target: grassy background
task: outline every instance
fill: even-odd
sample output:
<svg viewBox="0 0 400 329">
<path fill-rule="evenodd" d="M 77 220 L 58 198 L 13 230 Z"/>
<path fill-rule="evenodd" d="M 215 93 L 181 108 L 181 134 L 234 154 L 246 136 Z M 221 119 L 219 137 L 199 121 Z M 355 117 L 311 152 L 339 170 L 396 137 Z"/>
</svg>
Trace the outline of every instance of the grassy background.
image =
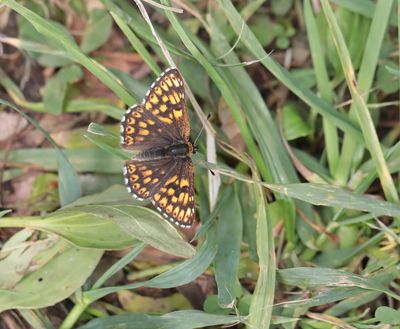
<svg viewBox="0 0 400 329">
<path fill-rule="evenodd" d="M 1 22 L 5 33 L 0 34 L 5 53 L 17 53 L 21 57 L 4 56 L 0 70 L 2 130 L 17 118 L 27 123 L 0 140 L 2 161 L 0 283 L 1 324 L 39 328 L 192 328 L 233 326 L 251 328 L 386 328 L 400 326 L 399 245 L 400 208 L 398 175 L 400 166 L 399 127 L 399 1 L 386 0 L 256 1 L 174 1 L 147 2 L 118 0 L 97 2 L 71 1 L 62 5 L 48 2 L 0 0 Z M 127 156 L 119 147 L 118 128 L 125 106 L 140 102 L 152 80 L 166 67 L 177 65 L 187 82 L 193 136 L 205 124 L 207 133 L 200 139 L 200 155 L 194 157 L 197 208 L 201 224 L 182 233 L 146 204 L 131 199 L 122 184 L 121 167 Z M 211 122 L 204 121 L 208 112 L 215 114 Z M 217 175 L 207 174 L 209 166 Z"/>
</svg>

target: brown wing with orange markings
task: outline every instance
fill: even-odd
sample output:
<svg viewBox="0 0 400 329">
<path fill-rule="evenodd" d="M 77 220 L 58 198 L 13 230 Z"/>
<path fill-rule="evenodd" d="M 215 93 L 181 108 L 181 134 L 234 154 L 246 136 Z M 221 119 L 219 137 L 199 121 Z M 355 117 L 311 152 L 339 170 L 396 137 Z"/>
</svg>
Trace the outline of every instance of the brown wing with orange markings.
<svg viewBox="0 0 400 329">
<path fill-rule="evenodd" d="M 164 185 L 166 180 L 179 169 L 179 164 L 173 157 L 164 157 L 166 158 L 158 159 L 141 160 L 139 161 L 134 159 L 126 161 L 123 169 L 125 184 L 128 190 L 132 195 L 134 197 L 139 200 L 149 199 Z"/>
<path fill-rule="evenodd" d="M 194 184 L 194 168 L 192 160 L 189 157 L 178 160 L 179 165 L 175 167 L 168 176 L 168 178 L 159 190 L 159 191 L 154 194 L 152 202 L 157 208 L 166 218 L 182 227 L 190 227 L 195 218 Z"/>
<path fill-rule="evenodd" d="M 149 89 L 143 102 L 141 105 L 136 105 L 128 109 L 121 121 L 121 145 L 126 148 L 136 150 L 142 150 L 151 148 L 157 146 L 171 145 L 175 142 L 188 142 L 190 134 L 190 124 L 185 100 L 184 83 L 182 77 L 177 69 L 171 68 L 162 73 Z"/>
</svg>

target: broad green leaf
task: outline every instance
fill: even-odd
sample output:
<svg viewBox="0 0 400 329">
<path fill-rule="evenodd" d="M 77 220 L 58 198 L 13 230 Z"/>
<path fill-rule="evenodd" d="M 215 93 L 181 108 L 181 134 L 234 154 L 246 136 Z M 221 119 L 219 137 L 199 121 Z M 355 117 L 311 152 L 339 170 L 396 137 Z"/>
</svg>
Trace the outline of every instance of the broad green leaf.
<svg viewBox="0 0 400 329">
<path fill-rule="evenodd" d="M 29 241 L 34 232 L 33 230 L 25 229 L 14 234 L 3 246 L 0 253 L 0 289 L 12 289 L 22 278 L 42 265 L 34 258 L 40 253 L 53 247 L 58 240 L 56 236 L 50 236 L 46 239 L 34 241 Z"/>
<path fill-rule="evenodd" d="M 93 329 L 97 328 L 108 329 L 118 328 L 131 329 L 152 329 L 156 328 L 161 329 L 189 329 L 202 328 L 207 326 L 230 325 L 241 322 L 244 318 L 230 315 L 221 315 L 211 314 L 195 310 L 184 310 L 165 314 L 161 316 L 157 316 L 144 314 L 127 314 L 95 319 L 85 325 L 80 327 L 79 329 Z"/>
<path fill-rule="evenodd" d="M 103 254 L 103 250 L 85 249 L 81 249 L 71 245 L 61 240 L 53 246 L 52 257 L 46 263 L 37 270 L 27 275 L 12 288 L 12 290 L 0 289 L 0 311 L 18 308 L 41 308 L 53 305 L 67 298 L 82 286 L 88 277 L 92 272 Z M 43 254 L 49 253 L 49 250 L 44 250 Z"/>
<path fill-rule="evenodd" d="M 83 52 L 88 53 L 94 51 L 105 43 L 109 37 L 111 33 L 112 23 L 112 18 L 106 10 L 94 9 L 90 14 L 89 20 L 85 28 L 82 39 L 81 48 Z"/>
<path fill-rule="evenodd" d="M 99 217 L 113 221 L 115 223 L 128 234 L 137 239 L 165 252 L 184 257 L 192 257 L 195 253 L 195 249 L 183 239 L 172 224 L 164 219 L 160 214 L 150 209 L 138 206 L 124 205 L 113 206 L 111 205 L 97 205 L 93 206 L 82 206 L 78 208 L 82 211 L 87 212 Z"/>
<path fill-rule="evenodd" d="M 275 290 L 276 272 L 276 260 L 274 242 L 273 229 L 272 224 L 265 206 L 265 196 L 264 191 L 261 186 L 254 186 L 255 202 L 257 206 L 256 218 L 257 222 L 256 233 L 256 238 L 258 261 L 260 269 L 256 285 L 250 305 L 249 314 L 249 320 L 248 327 L 264 329 L 270 328 Z M 259 176 L 254 174 L 255 177 Z"/>
<path fill-rule="evenodd" d="M 400 323 L 400 310 L 398 310 L 388 307 L 384 306 L 380 306 L 376 311 L 375 314 L 375 318 L 379 320 L 382 323 L 386 324 L 399 325 Z"/>
<path fill-rule="evenodd" d="M 135 241 L 140 240 L 160 250 L 183 257 L 190 257 L 194 255 L 195 251 L 191 245 L 184 241 L 174 227 L 157 213 L 150 209 L 132 205 L 83 205 L 74 207 L 68 207 L 44 217 L 21 217 L 7 218 L 0 221 L 0 227 L 28 227 L 57 234 L 78 246 L 88 248 L 111 249 L 120 249 L 133 245 Z"/>
<path fill-rule="evenodd" d="M 0 227 L 27 227 L 38 230 L 59 235 L 77 246 L 85 248 L 110 249 L 122 249 L 130 246 L 134 244 L 136 239 L 121 228 L 112 221 L 101 216 L 78 210 L 78 206 L 76 208 L 59 211 L 43 217 L 21 217 L 3 218 L 0 222 Z"/>
</svg>

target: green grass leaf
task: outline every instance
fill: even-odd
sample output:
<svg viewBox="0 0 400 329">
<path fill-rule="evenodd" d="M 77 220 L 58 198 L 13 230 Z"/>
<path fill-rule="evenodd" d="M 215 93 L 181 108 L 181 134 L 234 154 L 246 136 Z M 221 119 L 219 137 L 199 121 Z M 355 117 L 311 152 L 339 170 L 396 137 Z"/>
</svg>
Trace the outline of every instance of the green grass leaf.
<svg viewBox="0 0 400 329">
<path fill-rule="evenodd" d="M 223 192 L 229 195 L 223 199 L 224 202 L 218 216 L 218 220 L 216 224 L 218 237 L 218 248 L 215 260 L 215 275 L 218 291 L 218 301 L 222 308 L 230 308 L 234 307 L 236 294 L 235 292 L 238 281 L 238 270 L 240 255 L 240 250 L 242 235 L 243 222 L 242 213 L 238 196 L 236 189 L 231 187 Z"/>
<path fill-rule="evenodd" d="M 54 147 L 55 156 L 56 156 L 58 164 L 59 192 L 60 201 L 61 205 L 65 205 L 75 200 L 80 197 L 81 193 L 81 187 L 80 183 L 79 178 L 64 152 L 61 150 L 50 136 L 36 121 L 12 104 L 4 100 L 0 99 L 0 104 L 3 104 L 11 108 L 17 112 L 22 116 L 38 130 L 43 134 L 43 135 Z"/>
<path fill-rule="evenodd" d="M 97 289 L 84 293 L 84 298 L 90 301 L 94 301 L 107 295 L 113 293 L 126 289 L 135 289 L 141 287 L 159 288 L 163 289 L 177 287 L 191 282 L 203 273 L 211 263 L 217 252 L 215 226 L 208 233 L 206 239 L 193 257 L 181 263 L 175 267 L 147 281 L 141 282 L 120 286 Z"/>
<path fill-rule="evenodd" d="M 24 17 L 36 28 L 38 32 L 50 39 L 63 50 L 67 51 L 73 60 L 86 68 L 107 86 L 127 104 L 132 104 L 135 100 L 115 76 L 103 66 L 91 58 L 85 55 L 75 42 L 71 35 L 57 24 L 55 24 L 50 21 L 46 20 L 24 6 L 13 0 L 3 0 L 2 3 L 9 7 Z"/>
<path fill-rule="evenodd" d="M 312 288 L 319 287 L 356 287 L 368 290 L 372 290 L 387 294 L 397 300 L 400 300 L 400 296 L 399 296 L 385 287 L 378 281 L 370 278 L 366 278 L 349 272 L 327 268 L 312 268 L 300 267 L 298 268 L 294 268 L 279 270 L 278 273 L 279 281 L 287 285 L 302 287 L 308 287 Z"/>
<path fill-rule="evenodd" d="M 220 315 L 207 313 L 196 310 L 183 310 L 165 314 L 160 316 L 141 314 L 127 314 L 115 316 L 111 316 L 104 318 L 95 319 L 83 326 L 79 327 L 79 329 L 93 329 L 97 328 L 110 329 L 118 327 L 122 327 L 128 329 L 152 329 L 156 328 L 169 329 L 189 329 L 202 328 L 208 326 L 226 325 L 228 326 L 240 322 L 244 319 L 241 317 L 230 315 Z"/>
</svg>

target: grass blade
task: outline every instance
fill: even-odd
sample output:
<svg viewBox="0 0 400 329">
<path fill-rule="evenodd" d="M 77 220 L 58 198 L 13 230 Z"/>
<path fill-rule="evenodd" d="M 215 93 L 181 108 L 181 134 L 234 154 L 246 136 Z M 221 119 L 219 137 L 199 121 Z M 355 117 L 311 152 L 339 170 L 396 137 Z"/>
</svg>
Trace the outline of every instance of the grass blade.
<svg viewBox="0 0 400 329">
<path fill-rule="evenodd" d="M 233 4 L 228 0 L 217 0 L 223 10 L 232 27 L 238 36 L 242 32 L 242 38 L 241 40 L 251 53 L 282 83 L 307 104 L 323 116 L 329 119 L 334 125 L 350 134 L 358 141 L 363 143 L 363 139 L 358 127 L 357 127 L 342 114 L 333 109 L 333 107 L 315 95 L 309 90 L 303 87 L 302 81 L 297 81 L 289 72 L 274 61 L 262 47 L 255 36 L 237 11 Z"/>
<path fill-rule="evenodd" d="M 78 175 L 77 174 L 65 154 L 58 146 L 55 142 L 45 130 L 33 119 L 27 115 L 15 106 L 8 102 L 0 99 L 0 103 L 11 108 L 17 112 L 22 116 L 38 130 L 42 133 L 47 140 L 54 146 L 58 164 L 58 175 L 59 193 L 61 205 L 66 205 L 72 202 L 77 199 L 81 196 L 81 187 Z"/>
<path fill-rule="evenodd" d="M 218 289 L 218 301 L 222 308 L 232 308 L 235 303 L 235 289 L 238 283 L 238 271 L 243 222 L 242 213 L 239 200 L 236 189 L 230 188 L 223 193 L 228 195 L 227 199 L 224 199 L 225 202 L 220 211 L 217 224 L 216 222 L 218 238 L 218 248 L 215 260 L 215 276 Z"/>
<path fill-rule="evenodd" d="M 65 50 L 75 61 L 86 68 L 107 86 L 127 104 L 131 104 L 134 103 L 134 99 L 115 76 L 103 66 L 91 58 L 85 55 L 77 45 L 72 37 L 66 30 L 62 29 L 57 25 L 48 20 L 46 20 L 24 6 L 13 0 L 3 0 L 2 3 L 9 7 L 28 20 L 38 31 L 40 33 L 49 38 L 59 45 L 61 49 Z"/>
<path fill-rule="evenodd" d="M 372 119 L 364 98 L 355 78 L 355 74 L 349 53 L 342 34 L 337 23 L 329 3 L 327 0 L 322 0 L 322 6 L 326 18 L 330 27 L 330 31 L 335 42 L 348 87 L 351 93 L 357 115 L 365 141 L 366 145 L 375 164 L 386 198 L 391 201 L 398 201 L 399 199 L 396 188 L 387 166 Z M 390 4 L 389 9 L 392 7 L 392 1 L 388 1 L 382 0 Z"/>
</svg>

